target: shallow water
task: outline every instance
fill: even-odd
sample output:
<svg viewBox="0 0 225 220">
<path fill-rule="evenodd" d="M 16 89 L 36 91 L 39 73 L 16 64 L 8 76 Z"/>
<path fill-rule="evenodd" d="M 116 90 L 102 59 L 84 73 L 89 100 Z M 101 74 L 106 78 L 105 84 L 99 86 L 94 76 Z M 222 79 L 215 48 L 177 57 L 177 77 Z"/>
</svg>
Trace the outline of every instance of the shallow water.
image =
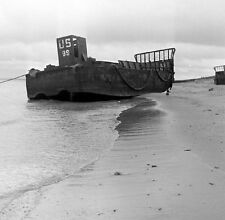
<svg viewBox="0 0 225 220">
<path fill-rule="evenodd" d="M 1 102 L 0 115 L 0 182 L 0 198 L 5 198 L 16 193 L 33 189 L 56 182 L 74 174 L 77 170 L 95 160 L 105 152 L 112 147 L 118 133 L 115 129 L 119 122 L 117 118 L 121 112 L 135 104 L 134 100 L 115 101 L 84 103 L 78 103 L 54 101 L 28 101 L 26 94 L 25 80 L 17 80 L 0 85 Z"/>
<path fill-rule="evenodd" d="M 127 148 L 128 145 L 131 150 L 134 150 L 147 149 L 151 148 L 153 152 L 157 151 L 161 151 L 167 152 L 172 151 L 175 146 L 173 140 L 170 135 L 169 121 L 171 120 L 168 112 L 160 108 L 159 103 L 151 99 L 151 94 L 145 95 L 146 98 L 142 97 L 143 100 L 135 105 L 135 106 L 122 112 L 118 118 L 122 122 L 116 127 L 119 133 L 119 137 L 116 143 L 121 147 Z"/>
</svg>

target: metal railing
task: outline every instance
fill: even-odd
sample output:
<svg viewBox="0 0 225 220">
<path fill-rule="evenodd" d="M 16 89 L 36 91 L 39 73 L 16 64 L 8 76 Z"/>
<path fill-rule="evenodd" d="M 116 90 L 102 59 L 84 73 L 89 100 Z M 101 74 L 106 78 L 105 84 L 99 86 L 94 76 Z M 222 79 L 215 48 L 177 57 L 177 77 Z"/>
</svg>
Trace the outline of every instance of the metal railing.
<svg viewBox="0 0 225 220">
<path fill-rule="evenodd" d="M 153 69 L 153 68 L 157 70 L 164 70 L 168 69 L 169 70 L 173 69 L 174 64 L 174 60 L 175 48 L 166 48 L 168 49 L 155 50 L 155 51 L 139 53 L 134 56 L 136 62 L 140 63 L 144 68 L 148 68 Z"/>
<path fill-rule="evenodd" d="M 135 58 L 136 62 L 144 63 L 149 62 L 163 61 L 166 60 L 173 59 L 175 52 L 175 48 L 166 48 L 168 49 L 164 49 L 148 52 L 146 52 L 135 54 Z"/>
<path fill-rule="evenodd" d="M 221 65 L 219 66 L 215 66 L 214 69 L 215 72 L 221 72 L 225 71 L 225 65 Z"/>
</svg>

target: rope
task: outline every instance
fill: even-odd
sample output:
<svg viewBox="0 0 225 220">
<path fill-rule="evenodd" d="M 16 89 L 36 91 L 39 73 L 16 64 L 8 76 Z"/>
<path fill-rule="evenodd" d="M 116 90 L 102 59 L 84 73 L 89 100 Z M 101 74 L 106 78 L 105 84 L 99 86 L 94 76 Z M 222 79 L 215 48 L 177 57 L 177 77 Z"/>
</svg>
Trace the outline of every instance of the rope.
<svg viewBox="0 0 225 220">
<path fill-rule="evenodd" d="M 116 72 L 118 72 L 121 78 L 125 83 L 126 85 L 127 83 L 127 86 L 134 90 L 139 91 L 144 89 L 147 85 L 150 75 L 150 73 L 149 73 L 147 78 L 143 86 L 138 88 L 133 86 L 129 83 L 128 82 L 122 75 L 119 70 L 115 65 L 112 66 L 115 68 Z"/>
<path fill-rule="evenodd" d="M 159 78 L 164 82 L 168 82 L 171 78 L 172 73 L 170 72 L 169 71 L 168 79 L 164 79 L 160 74 L 159 71 L 156 71 Z"/>
<path fill-rule="evenodd" d="M 150 73 L 149 73 L 147 78 L 143 86 L 138 88 L 137 88 L 133 86 L 129 83 L 128 82 L 122 75 L 119 70 L 115 65 L 113 65 L 116 70 L 119 74 L 122 79 L 128 86 L 129 87 L 134 90 L 139 91 L 144 89 L 147 85 L 150 75 Z M 156 70 L 156 72 L 160 80 L 164 81 L 162 82 L 168 82 L 171 78 L 172 74 L 173 73 L 169 72 L 168 79 L 164 79 L 160 74 L 159 71 Z"/>
<path fill-rule="evenodd" d="M 10 81 L 20 78 L 27 75 L 28 74 L 25 74 L 12 78 L 6 80 L 0 81 L 0 84 Z"/>
</svg>

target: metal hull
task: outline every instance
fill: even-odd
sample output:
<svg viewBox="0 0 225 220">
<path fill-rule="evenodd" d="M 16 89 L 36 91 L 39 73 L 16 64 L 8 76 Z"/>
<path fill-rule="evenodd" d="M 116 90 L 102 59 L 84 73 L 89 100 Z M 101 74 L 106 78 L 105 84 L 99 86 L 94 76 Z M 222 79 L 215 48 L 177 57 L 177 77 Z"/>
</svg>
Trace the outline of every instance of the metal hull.
<svg viewBox="0 0 225 220">
<path fill-rule="evenodd" d="M 132 97 L 146 93 L 163 92 L 172 87 L 174 72 L 174 58 L 175 48 L 168 48 L 149 52 L 139 53 L 134 55 L 135 61 L 128 61 L 118 60 L 118 63 L 98 61 L 94 58 L 88 57 L 87 54 L 86 39 L 75 35 L 70 35 L 61 38 L 57 38 L 57 45 L 59 62 L 59 66 L 55 66 L 49 65 L 42 71 L 31 69 L 26 76 L 27 95 L 29 99 L 38 99 L 42 98 L 68 100 L 72 101 L 81 100 L 88 101 L 92 99 L 96 100 Z"/>
<path fill-rule="evenodd" d="M 215 80 L 214 81 L 216 85 L 225 85 L 225 71 L 219 71 L 221 72 L 216 72 L 215 76 Z"/>
<path fill-rule="evenodd" d="M 93 63 L 78 64 L 70 67 L 56 67 L 50 70 L 40 71 L 33 74 L 27 74 L 26 79 L 27 95 L 29 99 L 50 98 L 55 99 L 70 100 L 70 101 L 82 99 L 96 98 L 103 99 L 103 97 L 114 98 L 122 98 L 131 97 L 147 93 L 158 93 L 166 91 L 167 89 L 171 87 L 173 80 L 173 73 L 166 71 L 146 70 L 142 70 L 122 68 L 116 63 L 102 62 L 98 61 Z"/>
</svg>

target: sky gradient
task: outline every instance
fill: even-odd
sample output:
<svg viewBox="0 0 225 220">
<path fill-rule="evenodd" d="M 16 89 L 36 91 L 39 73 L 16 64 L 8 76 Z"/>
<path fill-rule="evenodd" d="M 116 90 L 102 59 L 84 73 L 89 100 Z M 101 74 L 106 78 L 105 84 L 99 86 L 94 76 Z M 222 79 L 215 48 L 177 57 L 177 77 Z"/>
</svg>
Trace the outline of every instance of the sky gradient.
<svg viewBox="0 0 225 220">
<path fill-rule="evenodd" d="M 0 78 L 8 78 L 27 73 L 32 67 L 42 69 L 48 64 L 58 65 L 58 61 L 56 47 L 56 38 L 72 34 L 87 37 L 88 56 L 94 57 L 98 60 L 116 61 L 120 59 L 129 60 L 134 60 L 133 56 L 135 53 L 170 47 L 176 47 L 175 62 L 175 78 L 179 79 L 208 76 L 214 74 L 213 66 L 225 64 L 225 0 L 219 0 L 141 0 L 137 1 L 129 0 L 47 0 L 8 0 L 0 2 Z"/>
</svg>

